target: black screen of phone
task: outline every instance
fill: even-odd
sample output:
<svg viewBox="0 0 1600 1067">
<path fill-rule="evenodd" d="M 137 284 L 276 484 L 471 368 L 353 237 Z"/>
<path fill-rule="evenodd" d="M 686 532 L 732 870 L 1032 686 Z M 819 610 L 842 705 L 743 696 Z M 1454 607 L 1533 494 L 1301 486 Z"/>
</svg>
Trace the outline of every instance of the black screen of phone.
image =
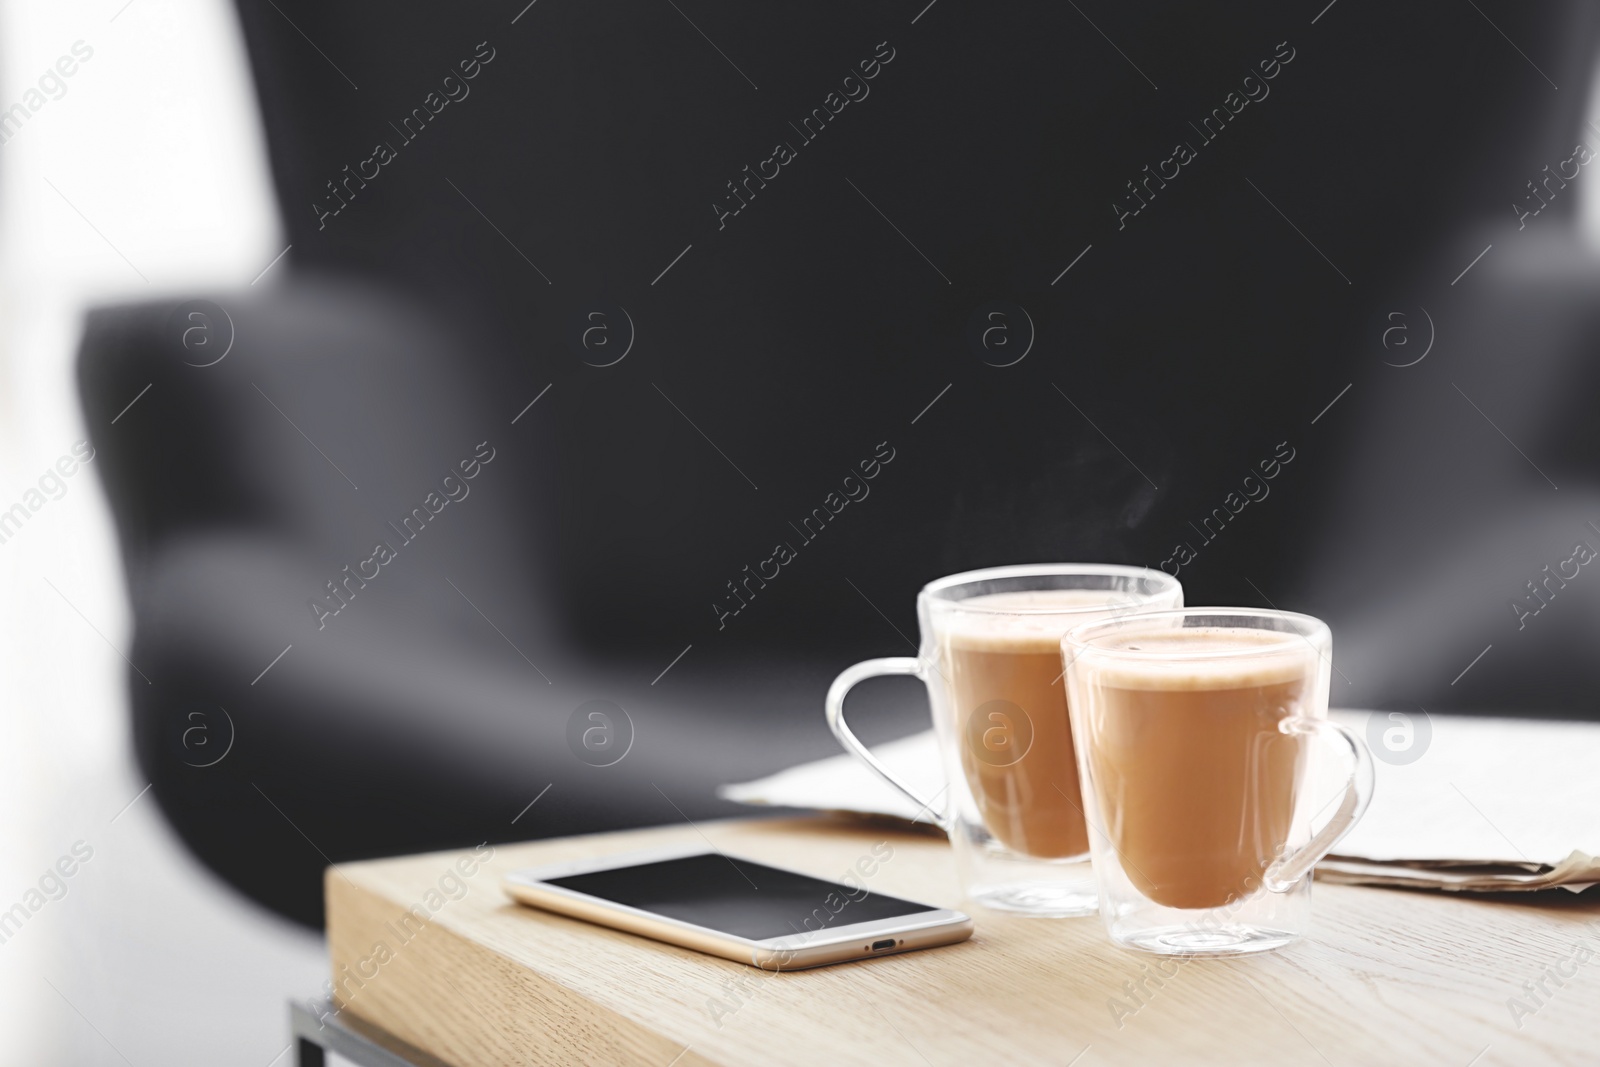
<svg viewBox="0 0 1600 1067">
<path fill-rule="evenodd" d="M 549 879 L 549 884 L 751 940 L 808 934 L 831 928 L 915 914 L 930 910 L 929 906 L 865 890 L 865 881 L 854 877 L 855 885 L 839 884 L 711 852 L 633 866 Z"/>
</svg>

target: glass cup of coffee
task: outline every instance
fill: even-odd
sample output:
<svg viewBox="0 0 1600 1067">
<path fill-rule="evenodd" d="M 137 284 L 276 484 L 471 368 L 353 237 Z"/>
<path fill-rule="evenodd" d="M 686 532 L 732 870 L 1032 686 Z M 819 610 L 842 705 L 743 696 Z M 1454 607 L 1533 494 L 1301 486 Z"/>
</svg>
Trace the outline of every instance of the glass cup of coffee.
<svg viewBox="0 0 1600 1067">
<path fill-rule="evenodd" d="M 928 584 L 917 597 L 921 638 L 918 656 L 869 660 L 845 670 L 830 687 L 826 704 L 829 725 L 844 747 L 937 820 L 950 836 L 968 898 L 992 909 L 1051 917 L 1093 914 L 1098 898 L 1089 852 L 1060 655 L 1060 638 L 1075 625 L 1130 612 L 1182 606 L 1182 589 L 1176 579 L 1160 571 L 1113 565 L 1044 564 L 1001 567 L 953 575 Z M 856 683 L 879 675 L 913 675 L 927 684 L 946 786 L 938 795 L 926 798 L 891 774 L 853 734 L 842 715 L 846 695 Z"/>
<path fill-rule="evenodd" d="M 1231 955 L 1276 949 L 1302 935 L 1309 921 L 1311 870 L 1357 822 L 1372 796 L 1374 766 L 1359 735 L 1327 718 L 1331 664 L 1331 631 L 1316 618 L 1286 612 L 1227 608 L 1189 608 L 1105 620 L 1072 629 L 1061 645 L 1102 918 L 1114 943 L 1164 955 Z M 1350 766 L 1335 787 L 1320 787 L 1315 771 L 1336 761 L 1312 759 L 1319 739 L 1346 753 Z"/>
</svg>

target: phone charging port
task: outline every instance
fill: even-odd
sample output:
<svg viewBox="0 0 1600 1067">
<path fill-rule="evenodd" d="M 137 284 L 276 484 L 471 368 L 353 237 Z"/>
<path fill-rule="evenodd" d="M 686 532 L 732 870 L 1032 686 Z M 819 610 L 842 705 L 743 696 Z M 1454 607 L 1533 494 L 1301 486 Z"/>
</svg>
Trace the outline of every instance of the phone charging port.
<svg viewBox="0 0 1600 1067">
<path fill-rule="evenodd" d="M 894 938 L 875 941 L 871 946 L 872 950 L 877 951 L 895 947 L 897 942 Z"/>
</svg>

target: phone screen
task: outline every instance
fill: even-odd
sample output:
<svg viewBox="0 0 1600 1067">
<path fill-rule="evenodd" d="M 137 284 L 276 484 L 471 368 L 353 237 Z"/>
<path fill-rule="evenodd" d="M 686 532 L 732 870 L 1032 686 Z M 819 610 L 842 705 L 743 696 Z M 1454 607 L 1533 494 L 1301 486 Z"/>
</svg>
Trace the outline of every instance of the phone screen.
<svg viewBox="0 0 1600 1067">
<path fill-rule="evenodd" d="M 714 853 L 705 853 L 639 865 L 549 879 L 545 883 L 751 940 L 762 940 L 926 912 L 930 906 L 868 891 L 863 886 L 839 884 Z"/>
</svg>

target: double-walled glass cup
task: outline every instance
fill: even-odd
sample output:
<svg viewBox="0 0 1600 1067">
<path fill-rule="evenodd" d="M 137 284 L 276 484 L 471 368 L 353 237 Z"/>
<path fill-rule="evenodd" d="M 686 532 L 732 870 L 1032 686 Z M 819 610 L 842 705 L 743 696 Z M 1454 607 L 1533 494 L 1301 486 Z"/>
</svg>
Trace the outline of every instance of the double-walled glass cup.
<svg viewBox="0 0 1600 1067">
<path fill-rule="evenodd" d="M 1060 657 L 1060 641 L 1067 630 L 1082 623 L 1136 611 L 1181 606 L 1182 590 L 1176 579 L 1159 571 L 1114 565 L 1044 564 L 993 568 L 949 576 L 925 586 L 918 599 L 921 640 L 918 656 L 863 661 L 840 674 L 829 690 L 826 707 L 830 727 L 846 749 L 935 818 L 950 836 L 968 898 L 990 908 L 1039 916 L 1092 915 L 1097 902 Z M 891 774 L 852 733 L 842 716 L 845 696 L 857 682 L 879 675 L 913 675 L 927 684 L 946 785 L 937 796 L 924 797 Z"/>
<path fill-rule="evenodd" d="M 1311 870 L 1358 821 L 1372 796 L 1373 766 L 1364 742 L 1352 731 L 1327 719 L 1332 640 L 1327 625 L 1309 616 L 1251 609 L 1193 608 L 1105 620 L 1073 629 L 1062 641 L 1062 651 L 1102 919 L 1116 944 L 1161 954 L 1229 955 L 1276 949 L 1303 934 L 1309 919 Z M 1336 787 L 1318 786 L 1311 747 L 1319 740 L 1331 741 L 1350 758 L 1350 770 Z"/>
</svg>

